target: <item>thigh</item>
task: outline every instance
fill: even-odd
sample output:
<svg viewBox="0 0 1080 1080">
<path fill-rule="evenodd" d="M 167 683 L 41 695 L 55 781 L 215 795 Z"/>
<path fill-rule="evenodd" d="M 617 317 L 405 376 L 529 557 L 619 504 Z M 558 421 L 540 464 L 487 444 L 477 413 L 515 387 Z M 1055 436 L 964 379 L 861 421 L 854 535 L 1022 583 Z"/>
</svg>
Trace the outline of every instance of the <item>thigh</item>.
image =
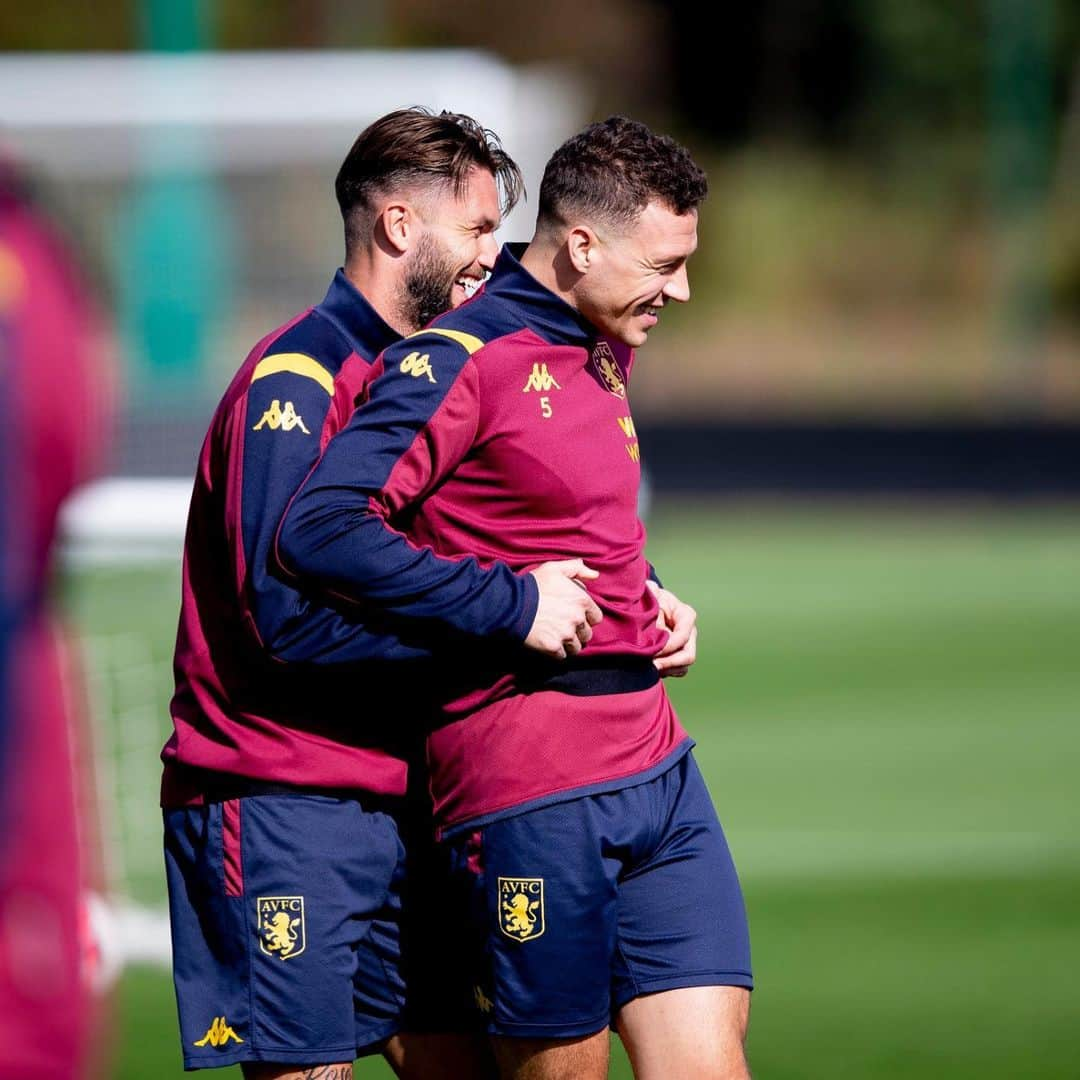
<svg viewBox="0 0 1080 1080">
<path fill-rule="evenodd" d="M 243 1063 L 241 1067 L 244 1080 L 353 1080 L 354 1075 L 352 1062 L 343 1062 L 326 1066 L 285 1066 L 274 1064 Z"/>
<path fill-rule="evenodd" d="M 607 1028 L 610 1016 L 610 968 L 615 939 L 617 864 L 603 857 L 589 799 L 578 799 L 498 821 L 451 843 L 452 873 L 468 936 L 469 969 L 473 1000 L 490 1034 L 526 1038 L 579 1038 Z"/>
<path fill-rule="evenodd" d="M 636 1080 L 745 1080 L 749 1076 L 744 1053 L 744 1046 L 749 1013 L 750 991 L 742 987 L 724 986 L 704 986 L 663 991 L 638 997 L 626 1004 L 618 1014 L 617 1029 L 629 1056 Z"/>
<path fill-rule="evenodd" d="M 572 1039 L 532 1039 L 496 1037 L 492 1040 L 501 1080 L 603 1080 L 607 1077 L 610 1052 L 610 1031 L 606 1028 L 591 1035 Z"/>
<path fill-rule="evenodd" d="M 612 1005 L 615 1010 L 638 996 L 678 988 L 702 986 L 752 987 L 749 934 L 744 904 L 738 877 L 721 827 L 704 781 L 690 754 L 650 786 L 649 795 L 658 826 L 657 837 L 649 852 L 620 877 L 618 892 L 618 941 L 612 972 Z"/>
<path fill-rule="evenodd" d="M 185 1067 L 194 1068 L 246 1062 L 325 1065 L 353 1059 L 360 1048 L 388 1038 L 397 1029 L 401 995 L 394 963 L 396 893 L 403 852 L 392 820 L 382 813 L 366 813 L 358 802 L 318 796 L 262 795 L 165 812 L 165 849 L 173 940 L 173 961 Z"/>
<path fill-rule="evenodd" d="M 478 1033 L 469 1034 L 445 1031 L 402 1031 L 386 1044 L 384 1055 L 397 1077 L 407 1080 L 494 1080 L 498 1075 L 490 1046 L 486 1037 Z"/>
</svg>

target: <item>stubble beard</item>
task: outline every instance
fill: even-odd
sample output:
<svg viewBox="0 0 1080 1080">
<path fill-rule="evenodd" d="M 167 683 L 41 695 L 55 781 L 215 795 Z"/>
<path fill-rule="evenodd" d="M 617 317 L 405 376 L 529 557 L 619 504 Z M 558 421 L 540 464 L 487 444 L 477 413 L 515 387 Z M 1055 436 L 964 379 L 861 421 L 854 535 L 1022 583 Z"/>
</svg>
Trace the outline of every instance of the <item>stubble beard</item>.
<svg viewBox="0 0 1080 1080">
<path fill-rule="evenodd" d="M 457 269 L 432 237 L 426 236 L 421 239 L 403 282 L 400 304 L 403 317 L 414 331 L 426 326 L 431 320 L 452 308 L 452 291 Z"/>
</svg>

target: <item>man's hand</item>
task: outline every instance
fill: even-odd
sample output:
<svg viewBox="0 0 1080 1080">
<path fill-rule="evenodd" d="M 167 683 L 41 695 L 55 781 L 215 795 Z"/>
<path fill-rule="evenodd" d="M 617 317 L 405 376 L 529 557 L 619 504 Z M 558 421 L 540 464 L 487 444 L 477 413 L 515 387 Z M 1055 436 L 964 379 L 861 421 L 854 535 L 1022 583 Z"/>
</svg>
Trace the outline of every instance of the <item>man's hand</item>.
<svg viewBox="0 0 1080 1080">
<path fill-rule="evenodd" d="M 531 572 L 537 583 L 539 591 L 539 602 L 535 618 L 525 642 L 527 647 L 553 658 L 561 659 L 578 654 L 592 636 L 592 628 L 602 620 L 602 613 L 581 582 L 598 578 L 598 572 L 590 568 L 580 559 L 545 563 Z"/>
<path fill-rule="evenodd" d="M 654 659 L 654 664 L 663 677 L 684 677 L 696 659 L 697 631 L 696 625 L 697 613 L 691 606 L 680 601 L 675 595 L 649 579 L 646 583 L 657 597 L 660 607 L 657 626 L 670 632 L 668 641 Z"/>
</svg>

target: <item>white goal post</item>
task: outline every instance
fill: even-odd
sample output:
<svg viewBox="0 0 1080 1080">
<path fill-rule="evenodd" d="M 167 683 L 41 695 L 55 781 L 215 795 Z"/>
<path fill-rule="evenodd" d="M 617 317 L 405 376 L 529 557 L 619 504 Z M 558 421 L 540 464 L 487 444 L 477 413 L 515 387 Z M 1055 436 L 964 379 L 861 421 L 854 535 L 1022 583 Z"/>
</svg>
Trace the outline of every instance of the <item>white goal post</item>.
<svg viewBox="0 0 1080 1080">
<path fill-rule="evenodd" d="M 197 147 L 199 165 L 217 173 L 274 168 L 297 163 L 340 163 L 356 135 L 375 118 L 396 108 L 419 105 L 469 114 L 499 135 L 504 146 L 522 168 L 533 208 L 544 164 L 553 149 L 586 120 L 583 84 L 568 71 L 551 67 L 513 67 L 488 52 L 472 50 L 299 50 L 250 52 L 47 54 L 0 54 L 0 138 L 21 158 L 36 164 L 56 178 L 132 176 L 141 170 L 191 166 L 192 147 Z M 535 210 L 521 205 L 504 222 L 507 237 L 527 240 Z"/>
</svg>

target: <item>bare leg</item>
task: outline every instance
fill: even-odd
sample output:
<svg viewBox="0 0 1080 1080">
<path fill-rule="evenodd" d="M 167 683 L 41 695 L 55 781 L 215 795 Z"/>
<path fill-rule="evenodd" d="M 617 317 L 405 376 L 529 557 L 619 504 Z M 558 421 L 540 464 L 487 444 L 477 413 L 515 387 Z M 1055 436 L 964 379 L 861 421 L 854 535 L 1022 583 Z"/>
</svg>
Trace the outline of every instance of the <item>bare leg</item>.
<svg viewBox="0 0 1080 1080">
<path fill-rule="evenodd" d="M 422 1033 L 411 1032 L 399 1034 L 390 1039 L 384 1050 L 384 1056 L 400 1080 L 494 1080 L 498 1075 L 491 1049 L 486 1036 L 457 1033 Z"/>
<path fill-rule="evenodd" d="M 245 1080 L 353 1080 L 352 1062 L 322 1066 L 304 1066 L 298 1067 L 289 1065 L 254 1063 L 244 1063 L 241 1068 Z"/>
<path fill-rule="evenodd" d="M 492 1037 L 492 1044 L 502 1080 L 606 1080 L 610 1048 L 609 1028 L 592 1035 L 569 1039 L 538 1039 L 503 1037 Z"/>
<path fill-rule="evenodd" d="M 630 1059 L 636 1080 L 749 1080 L 750 1075 L 744 1049 L 749 1013 L 750 991 L 736 987 L 713 986 L 677 989 L 644 995 L 627 1003 L 619 1012 L 616 1025 Z"/>
</svg>

